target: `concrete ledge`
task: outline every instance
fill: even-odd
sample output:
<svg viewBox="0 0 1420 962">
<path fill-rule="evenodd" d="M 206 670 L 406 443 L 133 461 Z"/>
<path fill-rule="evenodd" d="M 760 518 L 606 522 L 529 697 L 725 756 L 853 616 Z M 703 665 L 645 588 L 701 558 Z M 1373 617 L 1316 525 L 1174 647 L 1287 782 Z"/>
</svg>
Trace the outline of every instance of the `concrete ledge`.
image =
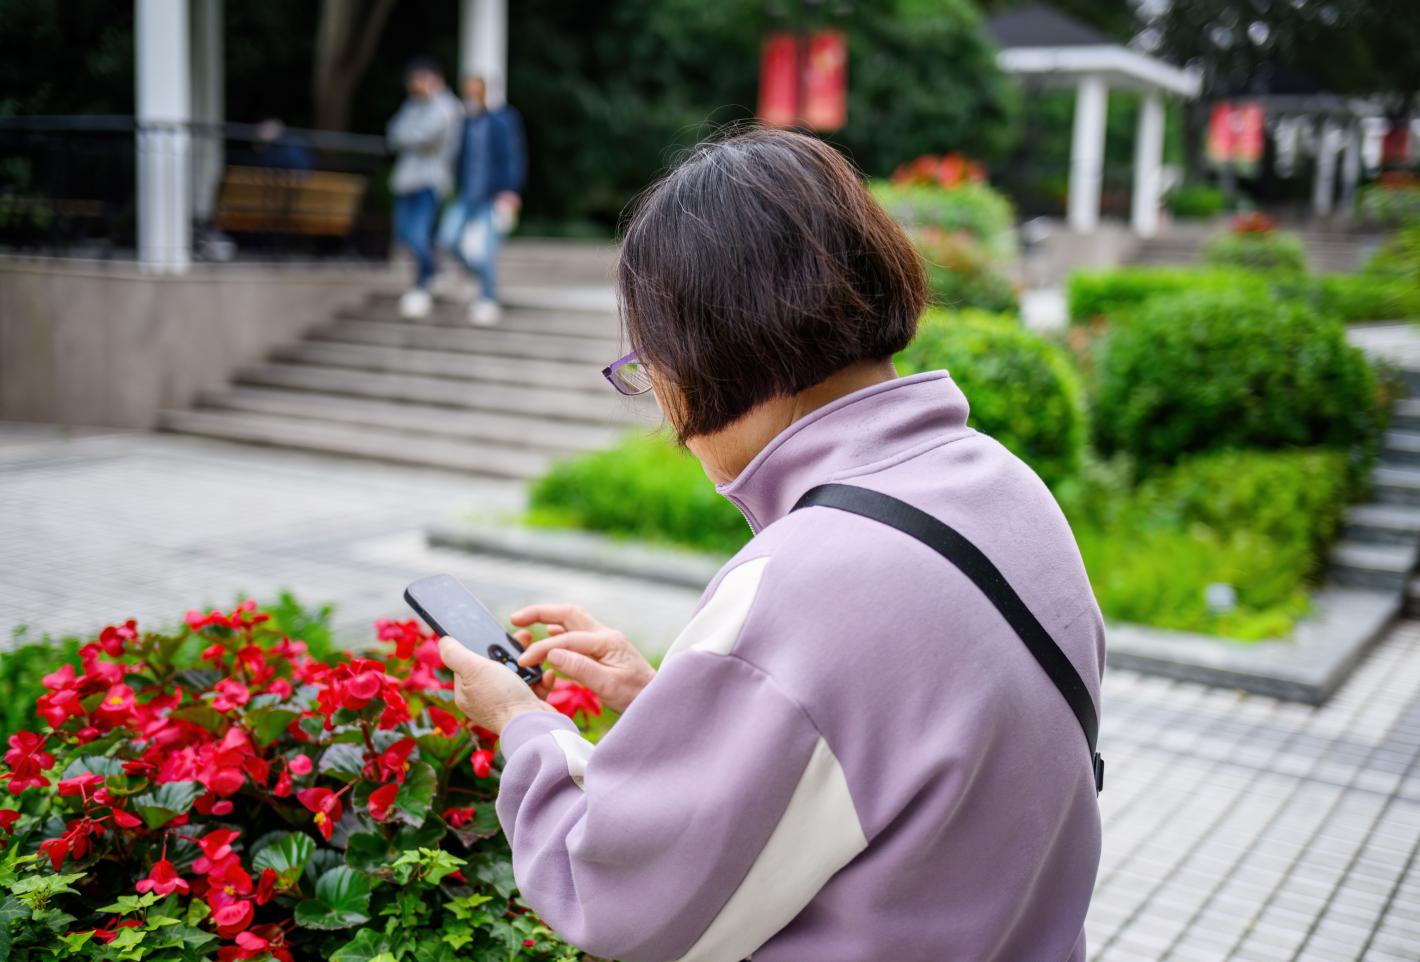
<svg viewBox="0 0 1420 962">
<path fill-rule="evenodd" d="M 1234 688 L 1307 704 L 1322 704 L 1340 685 L 1401 612 L 1403 600 L 1399 592 L 1328 586 L 1315 593 L 1312 613 L 1300 622 L 1290 638 L 1247 643 L 1132 624 L 1113 623 L 1108 626 L 1108 666 L 1220 687 Z M 717 556 L 617 540 L 598 533 L 515 527 L 485 521 L 433 526 L 425 531 L 430 545 L 508 558 L 541 562 L 702 590 L 726 560 Z"/>
<path fill-rule="evenodd" d="M 1325 702 L 1401 612 L 1402 600 L 1398 593 L 1326 586 L 1313 595 L 1313 613 L 1300 622 L 1290 638 L 1247 643 L 1129 624 L 1111 624 L 1108 628 L 1108 665 L 1221 687 L 1229 687 L 1315 705 Z"/>
<path fill-rule="evenodd" d="M 532 560 L 703 591 L 726 559 L 681 549 L 664 548 L 633 541 L 620 541 L 594 532 L 516 527 L 473 522 L 431 526 L 425 532 L 430 545 L 519 560 Z"/>
</svg>

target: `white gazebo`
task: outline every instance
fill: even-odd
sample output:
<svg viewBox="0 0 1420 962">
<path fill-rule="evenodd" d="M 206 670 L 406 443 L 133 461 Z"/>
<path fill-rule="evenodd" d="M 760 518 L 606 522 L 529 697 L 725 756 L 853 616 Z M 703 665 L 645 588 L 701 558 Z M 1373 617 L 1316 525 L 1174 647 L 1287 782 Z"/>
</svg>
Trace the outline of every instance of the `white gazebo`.
<svg viewBox="0 0 1420 962">
<path fill-rule="evenodd" d="M 1108 95 L 1110 87 L 1143 93 L 1136 134 L 1131 224 L 1138 235 L 1148 237 L 1156 234 L 1161 196 L 1161 171 L 1164 130 L 1163 95 L 1172 94 L 1191 99 L 1198 95 L 1202 82 L 1197 75 L 1117 43 L 1097 31 L 1045 5 L 1024 5 L 987 20 L 986 29 L 1000 47 L 998 63 L 1005 72 L 1035 79 L 1049 85 L 1076 86 L 1068 195 L 1068 224 L 1074 232 L 1093 232 L 1099 224 Z"/>
<path fill-rule="evenodd" d="M 221 137 L 204 137 L 193 143 L 193 125 L 208 129 L 224 123 L 224 40 L 222 28 L 224 0 L 135 0 L 135 75 L 136 81 L 138 258 L 142 265 L 157 272 L 176 273 L 186 271 L 191 259 L 193 217 L 212 196 L 223 164 Z M 486 76 L 491 101 L 500 103 L 506 81 L 507 43 L 507 0 L 460 0 L 460 73 Z"/>
</svg>

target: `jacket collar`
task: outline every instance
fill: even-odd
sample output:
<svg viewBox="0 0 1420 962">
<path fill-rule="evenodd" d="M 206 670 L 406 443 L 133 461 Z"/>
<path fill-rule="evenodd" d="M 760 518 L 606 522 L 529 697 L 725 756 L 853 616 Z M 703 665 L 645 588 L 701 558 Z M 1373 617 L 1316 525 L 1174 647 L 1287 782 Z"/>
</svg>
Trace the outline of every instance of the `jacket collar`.
<svg viewBox="0 0 1420 962">
<path fill-rule="evenodd" d="M 817 409 L 790 425 L 761 450 L 734 480 L 716 486 L 716 490 L 741 509 L 755 534 L 786 514 L 808 488 L 842 477 L 862 473 L 865 468 L 890 462 L 911 450 L 967 433 L 967 399 L 945 371 L 932 371 L 876 384 L 847 395 Z"/>
</svg>

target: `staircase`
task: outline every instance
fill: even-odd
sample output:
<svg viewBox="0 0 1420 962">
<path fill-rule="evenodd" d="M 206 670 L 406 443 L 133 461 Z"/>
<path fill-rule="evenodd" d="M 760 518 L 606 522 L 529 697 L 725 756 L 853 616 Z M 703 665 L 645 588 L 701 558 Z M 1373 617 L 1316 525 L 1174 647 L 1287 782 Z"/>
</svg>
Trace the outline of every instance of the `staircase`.
<svg viewBox="0 0 1420 962">
<path fill-rule="evenodd" d="M 1380 236 L 1360 235 L 1337 231 L 1302 230 L 1296 232 L 1303 244 L 1309 269 L 1317 273 L 1349 273 L 1360 269 L 1379 245 L 1381 240 Z M 1141 242 L 1131 260 L 1131 264 L 1145 266 L 1170 266 L 1201 264 L 1203 248 L 1211 237 L 1228 230 L 1227 224 L 1215 224 L 1204 229 L 1194 225 L 1177 225 L 1155 237 Z"/>
<path fill-rule="evenodd" d="M 274 349 L 267 362 L 238 372 L 231 385 L 203 393 L 192 409 L 163 411 L 160 427 L 173 432 L 521 479 L 538 477 L 559 457 L 607 446 L 630 427 L 653 427 L 659 415 L 649 397 L 623 398 L 605 381 L 599 370 L 622 354 L 615 314 L 601 306 L 606 298 L 583 298 L 582 308 L 537 306 L 536 297 L 505 307 L 503 322 L 492 328 L 470 327 L 463 306 L 439 302 L 427 320 L 413 323 L 399 319 L 396 294 L 373 294 L 360 306 L 342 311 L 303 340 Z M 568 298 L 547 297 L 542 303 L 567 303 Z"/>
</svg>

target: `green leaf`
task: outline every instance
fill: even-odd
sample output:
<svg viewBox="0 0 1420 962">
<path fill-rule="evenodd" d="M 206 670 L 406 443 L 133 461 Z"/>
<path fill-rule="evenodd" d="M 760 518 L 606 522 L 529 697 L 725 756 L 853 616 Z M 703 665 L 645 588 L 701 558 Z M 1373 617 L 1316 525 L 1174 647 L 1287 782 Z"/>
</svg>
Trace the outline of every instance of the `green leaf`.
<svg viewBox="0 0 1420 962">
<path fill-rule="evenodd" d="M 361 777 L 364 767 L 364 748 L 358 745 L 347 743 L 338 743 L 330 746 L 322 755 L 317 767 L 319 772 L 349 782 L 353 781 Z"/>
<path fill-rule="evenodd" d="M 175 709 L 169 713 L 169 717 L 195 724 L 210 731 L 218 731 L 226 723 L 223 715 L 208 705 L 194 705 L 187 707 Z"/>
<path fill-rule="evenodd" d="M 390 873 L 390 863 L 395 850 L 380 833 L 362 832 L 350 835 L 345 854 L 345 861 L 348 866 L 363 873 L 388 877 Z"/>
<path fill-rule="evenodd" d="M 511 898 L 517 889 L 511 863 L 505 858 L 493 858 L 485 853 L 480 855 L 471 867 L 472 876 L 490 886 L 503 898 Z"/>
<path fill-rule="evenodd" d="M 10 892 L 22 902 L 34 908 L 43 906 L 49 899 L 61 894 L 78 894 L 70 884 L 85 877 L 85 873 L 70 873 L 66 874 L 31 876 L 17 880 L 10 885 Z"/>
<path fill-rule="evenodd" d="M 298 718 L 300 713 L 289 709 L 277 708 L 265 708 L 247 713 L 247 719 L 259 745 L 264 746 L 269 745 L 282 735 L 291 722 Z"/>
<path fill-rule="evenodd" d="M 72 954 L 78 954 L 83 947 L 94 937 L 93 929 L 87 931 L 73 932 L 60 935 L 59 940 L 68 950 Z"/>
<path fill-rule="evenodd" d="M 98 909 L 99 912 L 109 914 L 127 914 L 140 911 L 156 904 L 161 898 L 154 892 L 149 892 L 142 895 L 122 895 L 112 904 Z"/>
<path fill-rule="evenodd" d="M 62 778 L 66 780 L 74 778 L 80 775 L 92 773 L 101 775 L 107 778 L 113 776 L 125 776 L 121 759 L 97 755 L 86 755 L 75 759 L 64 771 Z"/>
<path fill-rule="evenodd" d="M 334 867 L 344 864 L 340 851 L 331 848 L 319 847 L 312 856 L 303 873 L 303 879 L 307 887 L 313 889 L 321 876 Z"/>
<path fill-rule="evenodd" d="M 422 825 L 429 813 L 437 789 L 438 779 L 432 767 L 428 763 L 420 761 L 411 765 L 395 799 L 392 810 L 397 820 L 414 827 Z"/>
<path fill-rule="evenodd" d="M 366 928 L 358 931 L 352 939 L 337 949 L 330 957 L 330 962 L 371 962 L 380 955 L 388 952 L 390 948 L 387 937 L 376 929 Z"/>
<path fill-rule="evenodd" d="M 188 810 L 192 804 L 203 792 L 202 786 L 194 781 L 166 783 L 157 787 L 155 791 L 138 796 L 133 799 L 134 807 L 150 829 L 160 827 Z"/>
<path fill-rule="evenodd" d="M 295 922 L 303 927 L 322 930 L 336 930 L 362 924 L 369 921 L 368 911 L 371 885 L 370 878 L 344 865 L 340 865 L 326 871 L 316 884 L 315 898 L 305 900 L 298 904 L 295 911 Z"/>
<path fill-rule="evenodd" d="M 478 841 L 496 836 L 501 830 L 494 803 L 489 801 L 475 807 L 474 818 L 462 827 L 450 829 L 465 847 L 471 847 Z"/>
<path fill-rule="evenodd" d="M 280 888 L 288 888 L 295 884 L 316 849 L 316 843 L 306 834 L 299 832 L 291 832 L 261 849 L 253 858 L 252 862 L 256 875 L 268 868 L 274 869 L 280 879 Z"/>
</svg>

